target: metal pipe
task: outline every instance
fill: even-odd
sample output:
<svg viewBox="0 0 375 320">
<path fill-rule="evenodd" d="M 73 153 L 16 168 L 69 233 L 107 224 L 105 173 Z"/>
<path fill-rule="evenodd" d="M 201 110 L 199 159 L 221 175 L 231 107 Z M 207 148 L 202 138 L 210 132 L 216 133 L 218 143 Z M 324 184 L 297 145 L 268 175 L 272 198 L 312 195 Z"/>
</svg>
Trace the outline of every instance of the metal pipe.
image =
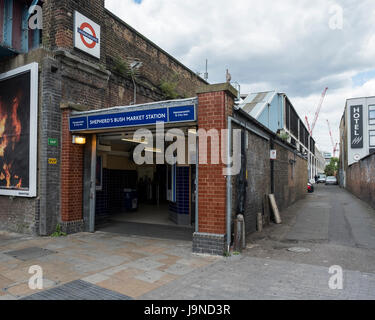
<svg viewBox="0 0 375 320">
<path fill-rule="evenodd" d="M 89 228 L 89 232 L 94 234 L 95 230 L 95 221 L 96 199 L 96 172 L 97 150 L 97 137 L 94 133 L 92 136 L 91 155 L 91 174 L 90 195 L 90 209 Z"/>
<path fill-rule="evenodd" d="M 134 76 L 132 73 L 131 76 L 133 83 L 134 88 L 133 91 L 133 105 L 136 105 L 137 90 L 136 83 L 134 77 Z"/>
<path fill-rule="evenodd" d="M 231 155 L 232 145 L 232 122 L 233 118 L 232 117 L 228 117 L 228 124 L 227 145 L 227 178 L 226 176 L 227 182 L 227 188 L 226 192 L 227 202 L 227 215 L 226 219 L 227 225 L 226 224 L 227 242 L 227 250 L 228 254 L 230 252 L 231 238 L 231 223 L 232 213 L 231 215 L 232 207 L 232 191 L 231 176 L 229 175 L 231 163 L 230 165 L 229 160 Z"/>
<path fill-rule="evenodd" d="M 198 233 L 199 231 L 199 197 L 199 179 L 199 152 L 198 137 L 196 140 L 196 178 L 195 185 L 196 183 L 195 191 L 196 195 L 195 202 L 195 232 Z"/>
</svg>

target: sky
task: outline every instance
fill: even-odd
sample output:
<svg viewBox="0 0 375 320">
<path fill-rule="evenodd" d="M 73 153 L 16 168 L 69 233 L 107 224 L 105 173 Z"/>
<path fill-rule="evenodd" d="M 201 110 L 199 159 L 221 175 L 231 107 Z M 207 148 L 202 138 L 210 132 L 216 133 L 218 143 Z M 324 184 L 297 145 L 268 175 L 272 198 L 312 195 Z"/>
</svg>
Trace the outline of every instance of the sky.
<svg viewBox="0 0 375 320">
<path fill-rule="evenodd" d="M 226 68 L 232 74 L 232 81 L 241 84 L 241 94 L 272 90 L 286 93 L 302 119 L 307 115 L 312 123 L 322 93 L 325 87 L 329 88 L 313 135 L 320 150 L 333 152 L 326 119 L 330 121 L 335 142 L 339 142 L 339 126 L 346 100 L 352 97 L 375 96 L 375 1 L 371 0 L 285 0 L 279 1 L 267 0 L 106 0 L 106 7 L 141 33 L 195 72 L 205 73 L 205 60 L 208 59 L 209 83 L 225 82 Z"/>
</svg>

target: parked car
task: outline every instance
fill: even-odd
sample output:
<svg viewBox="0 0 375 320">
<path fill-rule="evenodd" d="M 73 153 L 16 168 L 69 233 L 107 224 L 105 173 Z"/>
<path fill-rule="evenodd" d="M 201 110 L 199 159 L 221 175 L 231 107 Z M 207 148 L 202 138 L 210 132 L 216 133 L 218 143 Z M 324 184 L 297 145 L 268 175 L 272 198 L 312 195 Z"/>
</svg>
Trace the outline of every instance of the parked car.
<svg viewBox="0 0 375 320">
<path fill-rule="evenodd" d="M 337 185 L 338 183 L 337 178 L 334 176 L 329 176 L 328 178 L 327 176 L 326 183 L 324 184 L 329 185 Z"/>
<path fill-rule="evenodd" d="M 313 193 L 314 191 L 314 185 L 310 183 L 307 184 L 307 189 L 308 193 Z"/>
<path fill-rule="evenodd" d="M 323 174 L 320 174 L 317 181 L 318 185 L 320 183 L 326 183 L 327 176 Z"/>
</svg>

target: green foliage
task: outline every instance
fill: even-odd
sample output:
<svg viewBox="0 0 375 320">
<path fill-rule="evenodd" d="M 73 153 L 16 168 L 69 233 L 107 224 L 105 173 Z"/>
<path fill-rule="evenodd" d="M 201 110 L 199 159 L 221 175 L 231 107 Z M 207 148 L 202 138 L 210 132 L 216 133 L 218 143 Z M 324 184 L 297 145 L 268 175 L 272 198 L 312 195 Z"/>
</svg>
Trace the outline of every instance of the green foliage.
<svg viewBox="0 0 375 320">
<path fill-rule="evenodd" d="M 178 84 L 179 78 L 178 74 L 174 74 L 169 80 L 163 80 L 161 83 L 159 87 L 167 100 L 171 100 L 179 98 L 180 96 L 177 91 L 176 89 Z"/>
<path fill-rule="evenodd" d="M 56 227 L 56 231 L 50 236 L 53 237 L 63 237 L 67 236 L 67 234 L 63 232 L 62 232 L 60 224 L 59 223 Z"/>
<path fill-rule="evenodd" d="M 129 76 L 131 72 L 131 67 L 130 69 L 129 63 L 124 60 L 120 58 L 116 58 L 114 61 L 114 71 L 118 72 L 119 73 L 124 76 Z"/>
<path fill-rule="evenodd" d="M 330 164 L 327 165 L 325 169 L 325 174 L 328 176 L 335 176 L 338 170 L 339 159 L 334 157 L 332 158 L 331 159 Z"/>
<path fill-rule="evenodd" d="M 277 135 L 284 141 L 288 141 L 289 137 L 290 137 L 288 133 L 284 131 L 282 132 L 281 132 Z"/>
<path fill-rule="evenodd" d="M 161 83 L 160 88 L 162 91 L 167 100 L 177 99 L 179 95 L 178 94 L 176 91 L 176 88 L 177 84 L 171 82 L 165 81 Z"/>
<path fill-rule="evenodd" d="M 116 58 L 115 60 L 114 58 L 114 71 L 120 74 L 125 77 L 136 78 L 139 76 L 139 70 L 137 69 L 132 69 L 128 61 L 125 60 L 120 58 Z"/>
</svg>

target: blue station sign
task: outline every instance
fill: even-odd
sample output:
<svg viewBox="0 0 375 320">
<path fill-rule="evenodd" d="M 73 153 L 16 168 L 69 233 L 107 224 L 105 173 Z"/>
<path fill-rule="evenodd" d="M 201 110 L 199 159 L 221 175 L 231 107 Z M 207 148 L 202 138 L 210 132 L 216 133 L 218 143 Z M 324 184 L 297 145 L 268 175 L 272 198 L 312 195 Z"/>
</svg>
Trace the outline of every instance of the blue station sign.
<svg viewBox="0 0 375 320">
<path fill-rule="evenodd" d="M 148 125 L 152 125 L 160 122 L 167 123 L 191 122 L 196 120 L 196 110 L 194 105 L 189 105 L 187 106 L 167 107 L 163 108 L 144 110 L 104 114 L 79 116 L 71 117 L 69 123 L 70 131 L 96 130 L 105 129 L 122 128 L 126 127 Z"/>
</svg>

